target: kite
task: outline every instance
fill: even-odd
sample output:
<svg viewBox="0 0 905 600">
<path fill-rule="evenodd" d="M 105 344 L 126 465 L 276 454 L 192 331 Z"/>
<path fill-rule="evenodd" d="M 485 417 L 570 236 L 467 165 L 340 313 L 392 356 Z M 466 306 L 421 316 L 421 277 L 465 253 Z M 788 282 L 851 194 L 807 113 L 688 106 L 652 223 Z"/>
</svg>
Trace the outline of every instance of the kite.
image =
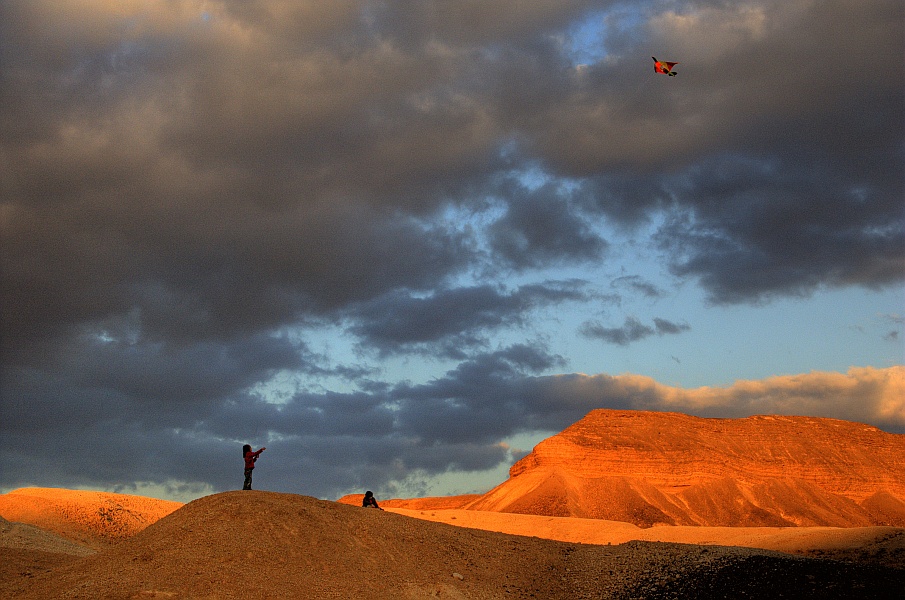
<svg viewBox="0 0 905 600">
<path fill-rule="evenodd" d="M 676 76 L 676 72 L 672 70 L 675 65 L 679 63 L 675 62 L 670 62 L 660 61 L 654 57 L 652 57 L 655 63 L 654 68 L 656 73 L 660 73 L 665 74 L 669 76 Z"/>
</svg>

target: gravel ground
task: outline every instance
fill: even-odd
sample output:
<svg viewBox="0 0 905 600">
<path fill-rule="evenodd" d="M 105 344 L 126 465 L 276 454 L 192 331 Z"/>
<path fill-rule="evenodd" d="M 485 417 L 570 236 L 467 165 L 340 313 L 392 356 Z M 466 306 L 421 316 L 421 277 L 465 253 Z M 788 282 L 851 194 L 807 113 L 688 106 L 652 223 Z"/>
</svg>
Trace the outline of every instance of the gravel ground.
<svg viewBox="0 0 905 600">
<path fill-rule="evenodd" d="M 710 547 L 654 542 L 629 542 L 604 550 L 600 547 L 584 547 L 572 554 L 568 571 L 571 575 L 570 597 L 577 599 L 605 599 L 626 600 L 638 598 L 657 600 L 693 598 L 699 600 L 800 598 L 899 599 L 905 591 L 905 571 L 877 565 L 855 564 L 823 559 L 806 558 L 756 549 L 732 547 Z"/>
</svg>

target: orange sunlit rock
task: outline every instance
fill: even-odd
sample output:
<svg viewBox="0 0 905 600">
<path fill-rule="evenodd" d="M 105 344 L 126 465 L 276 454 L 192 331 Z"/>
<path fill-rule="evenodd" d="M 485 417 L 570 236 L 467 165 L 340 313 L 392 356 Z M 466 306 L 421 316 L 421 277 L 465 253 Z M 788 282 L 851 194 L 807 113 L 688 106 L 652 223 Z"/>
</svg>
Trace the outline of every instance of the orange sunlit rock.
<svg viewBox="0 0 905 600">
<path fill-rule="evenodd" d="M 564 431 L 541 442 L 531 453 L 512 466 L 508 480 L 464 507 L 475 510 L 626 521 L 646 528 L 655 524 L 741 527 L 762 526 L 818 526 L 857 527 L 877 525 L 905 526 L 905 435 L 887 433 L 869 425 L 832 419 L 789 416 L 756 416 L 738 419 L 699 418 L 682 414 L 635 411 L 596 410 Z"/>
<path fill-rule="evenodd" d="M 0 496 L 0 515 L 8 521 L 30 524 L 72 540 L 96 547 L 101 547 L 130 537 L 180 507 L 182 503 L 138 496 L 104 492 L 71 490 L 52 488 L 22 488 Z"/>
</svg>

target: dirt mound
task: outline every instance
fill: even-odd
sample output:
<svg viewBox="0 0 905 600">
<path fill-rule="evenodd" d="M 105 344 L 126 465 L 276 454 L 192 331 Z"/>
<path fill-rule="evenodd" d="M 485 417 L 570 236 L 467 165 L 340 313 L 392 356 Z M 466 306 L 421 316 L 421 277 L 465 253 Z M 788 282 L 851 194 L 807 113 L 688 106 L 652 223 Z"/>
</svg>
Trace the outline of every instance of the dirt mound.
<svg viewBox="0 0 905 600">
<path fill-rule="evenodd" d="M 800 597 L 815 597 L 831 589 L 835 598 L 881 598 L 890 589 L 901 589 L 905 582 L 905 571 L 868 564 L 855 565 L 741 548 L 709 548 L 680 544 L 632 542 L 616 546 L 587 546 L 461 528 L 413 519 L 387 511 L 375 511 L 299 496 L 256 491 L 211 495 L 188 504 L 132 537 L 106 550 L 28 579 L 0 584 L 0 595 L 11 599 L 66 598 L 304 598 L 309 599 L 361 597 L 406 599 L 424 597 L 481 600 L 543 598 L 548 600 L 594 598 L 660 597 L 693 584 L 697 598 L 729 597 L 734 590 L 749 598 L 774 597 L 778 589 L 801 589 Z M 770 595 L 756 594 L 769 579 Z"/>
<path fill-rule="evenodd" d="M 499 565 L 499 557 L 510 553 L 519 573 L 513 581 L 528 588 L 539 575 L 545 578 L 557 559 L 556 549 L 544 549 L 542 540 L 514 539 L 503 552 L 495 534 L 420 521 L 383 511 L 370 510 L 299 496 L 258 491 L 215 494 L 190 503 L 128 540 L 32 585 L 22 598 L 64 597 L 76 590 L 84 597 L 112 598 L 153 597 L 204 597 L 247 598 L 296 597 L 323 598 L 373 597 L 402 598 L 431 596 L 454 598 L 470 590 L 476 593 L 465 597 L 482 597 L 482 581 L 495 577 L 491 571 Z"/>
<path fill-rule="evenodd" d="M 180 507 L 181 503 L 144 497 L 113 493 L 46 488 L 21 488 L 0 496 L 0 515 L 8 521 L 30 524 L 68 539 L 97 548 L 104 547 L 130 537 Z"/>
<path fill-rule="evenodd" d="M 20 523 L 11 523 L 0 516 L 0 546 L 3 558 L 0 562 L 0 586 L 4 582 L 30 579 L 39 573 L 46 572 L 72 562 L 78 558 L 94 554 L 95 550 L 46 531 L 34 526 Z"/>
<path fill-rule="evenodd" d="M 643 527 L 661 524 L 713 526 L 818 526 L 859 527 L 879 525 L 899 526 L 905 522 L 905 435 L 887 433 L 860 423 L 809 417 L 761 416 L 738 419 L 704 419 L 681 414 L 634 411 L 596 410 L 574 425 L 544 441 L 510 469 L 510 479 L 464 507 L 476 510 L 627 521 Z"/>
<path fill-rule="evenodd" d="M 4 548 L 7 553 L 12 550 L 26 550 L 51 553 L 67 554 L 77 556 L 85 556 L 95 553 L 93 549 L 49 532 L 33 525 L 10 522 L 0 516 L 0 547 Z"/>
</svg>

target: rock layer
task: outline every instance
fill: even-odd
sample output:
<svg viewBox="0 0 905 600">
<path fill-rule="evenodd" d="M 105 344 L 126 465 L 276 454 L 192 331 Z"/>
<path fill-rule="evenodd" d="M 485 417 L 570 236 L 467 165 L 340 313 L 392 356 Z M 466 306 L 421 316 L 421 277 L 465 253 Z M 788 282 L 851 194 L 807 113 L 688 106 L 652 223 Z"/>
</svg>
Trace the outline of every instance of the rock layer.
<svg viewBox="0 0 905 600">
<path fill-rule="evenodd" d="M 905 526 L 905 435 L 887 433 L 869 425 L 833 419 L 776 415 L 731 419 L 700 418 L 682 414 L 638 411 L 596 410 L 562 432 L 545 440 L 510 469 L 510 479 L 465 507 L 478 510 L 627 521 L 643 527 L 657 524 L 723 526 L 829 526 L 848 527 L 878 525 Z"/>
</svg>

